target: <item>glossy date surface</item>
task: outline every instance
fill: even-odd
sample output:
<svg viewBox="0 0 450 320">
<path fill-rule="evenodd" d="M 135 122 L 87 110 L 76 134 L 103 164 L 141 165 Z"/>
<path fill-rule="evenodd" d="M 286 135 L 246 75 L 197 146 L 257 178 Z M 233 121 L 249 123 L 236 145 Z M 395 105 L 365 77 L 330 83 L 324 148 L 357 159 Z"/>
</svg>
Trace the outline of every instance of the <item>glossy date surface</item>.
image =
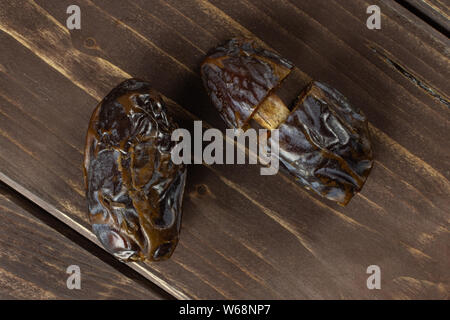
<svg viewBox="0 0 450 320">
<path fill-rule="evenodd" d="M 175 146 L 171 139 L 171 132 L 178 127 L 167 115 L 164 102 L 160 95 L 151 89 L 148 83 L 135 79 L 129 79 L 118 85 L 98 105 L 91 118 L 86 140 L 84 168 L 90 222 L 93 231 L 106 249 L 122 261 L 146 260 L 153 261 L 163 260 L 171 256 L 178 242 L 182 215 L 181 209 L 187 169 L 182 165 L 175 165 L 171 160 L 171 149 Z"/>
<path fill-rule="evenodd" d="M 255 110 L 271 90 L 275 88 L 289 73 L 293 66 L 288 60 L 284 59 L 277 54 L 258 46 L 254 41 L 247 39 L 233 39 L 212 51 L 201 65 L 201 73 L 204 84 L 214 105 L 219 112 L 222 118 L 230 128 L 242 128 L 249 119 Z"/>
<path fill-rule="evenodd" d="M 373 164 L 371 146 L 369 136 L 367 120 L 361 111 L 350 105 L 347 99 L 336 90 L 320 82 L 313 82 L 296 104 L 293 110 L 284 122 L 279 127 L 279 144 L 280 160 L 286 167 L 306 188 L 311 189 L 321 195 L 342 205 L 346 205 L 355 193 L 361 189 L 368 175 Z"/>
</svg>

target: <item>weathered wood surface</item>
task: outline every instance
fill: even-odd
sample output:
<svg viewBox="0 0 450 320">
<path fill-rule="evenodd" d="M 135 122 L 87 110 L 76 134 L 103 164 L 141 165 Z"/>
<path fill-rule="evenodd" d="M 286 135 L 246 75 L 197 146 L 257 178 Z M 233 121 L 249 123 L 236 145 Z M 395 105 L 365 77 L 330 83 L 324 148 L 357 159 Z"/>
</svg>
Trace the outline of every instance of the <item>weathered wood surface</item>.
<svg viewBox="0 0 450 320">
<path fill-rule="evenodd" d="M 447 38 L 450 34 L 450 0 L 397 0 L 400 4 L 404 4 L 406 8 L 424 20 L 425 20 L 434 27 L 441 32 L 447 35 Z"/>
<path fill-rule="evenodd" d="M 132 76 L 150 80 L 155 88 L 193 114 L 212 125 L 224 129 L 223 124 L 207 99 L 198 74 L 199 63 L 210 48 L 231 37 L 243 35 L 257 38 L 295 63 L 304 73 L 304 77 L 327 82 L 342 92 L 369 117 L 375 156 L 375 166 L 361 194 L 356 197 L 343 209 L 302 189 L 286 175 L 260 176 L 258 166 L 189 166 L 181 241 L 171 261 L 154 264 L 130 264 L 138 271 L 177 298 L 448 298 L 450 250 L 448 229 L 450 197 L 449 170 L 449 40 L 393 1 L 200 1 L 88 1 L 41 1 L 1 3 L 0 15 L 0 179 L 91 240 L 96 241 L 87 224 L 81 167 L 84 137 L 90 115 L 98 101 L 121 80 Z M 68 31 L 65 27 L 66 7 L 78 3 L 82 12 L 82 30 Z M 366 7 L 378 3 L 382 12 L 382 30 L 367 30 Z M 366 268 L 373 264 L 379 265 L 382 272 L 382 290 L 368 290 Z M 191 117 L 177 105 L 170 104 L 186 124 Z"/>
<path fill-rule="evenodd" d="M 0 225 L 0 299 L 156 299 L 169 298 L 158 288 L 148 286 L 146 278 L 139 282 L 125 275 L 124 266 L 91 243 L 86 239 L 80 241 L 81 236 L 51 216 L 46 212 L 35 207 L 26 200 L 22 199 L 4 185 L 0 183 L 0 215 L 2 223 Z M 66 283 L 69 276 L 66 271 L 70 265 L 76 265 L 80 267 L 81 277 L 81 289 L 68 289 Z M 54 229 L 64 229 L 64 235 Z M 85 245 L 80 247 L 79 242 Z M 60 228 L 61 223 L 64 227 Z"/>
</svg>

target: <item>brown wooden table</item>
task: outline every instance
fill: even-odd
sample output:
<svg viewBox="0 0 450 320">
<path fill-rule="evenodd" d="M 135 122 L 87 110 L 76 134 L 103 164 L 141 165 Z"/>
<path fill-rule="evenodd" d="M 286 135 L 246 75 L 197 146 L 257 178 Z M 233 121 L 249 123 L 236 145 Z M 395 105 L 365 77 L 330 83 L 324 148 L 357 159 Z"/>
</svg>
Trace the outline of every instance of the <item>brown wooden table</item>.
<svg viewBox="0 0 450 320">
<path fill-rule="evenodd" d="M 25 1 L 0 1 L 0 179 L 3 185 L 0 189 L 0 298 L 67 299 L 73 298 L 152 299 L 351 299 L 448 299 L 450 280 L 450 151 L 450 81 L 449 0 L 344 0 L 185 0 L 116 0 L 45 0 Z M 187 127 L 195 118 L 223 130 L 224 125 L 208 100 L 199 76 L 199 65 L 208 50 L 233 36 L 246 36 L 258 39 L 296 64 L 306 80 L 313 79 L 329 83 L 344 94 L 368 116 L 375 156 L 375 165 L 362 191 L 344 208 L 304 190 L 287 175 L 260 176 L 258 165 L 191 165 L 188 169 L 181 240 L 172 258 L 162 263 L 121 263 L 101 249 L 87 222 L 82 169 L 84 139 L 90 115 L 98 102 L 119 82 L 130 77 L 146 79 L 168 99 L 170 108 Z M 66 9 L 71 3 L 81 7 L 81 30 L 68 30 Z M 377 4 L 381 10 L 381 30 L 369 30 L 366 25 L 368 5 Z M 66 268 L 77 264 L 81 271 L 81 290 L 68 290 Z M 369 290 L 366 284 L 369 265 L 378 265 L 381 271 L 381 289 Z"/>
</svg>

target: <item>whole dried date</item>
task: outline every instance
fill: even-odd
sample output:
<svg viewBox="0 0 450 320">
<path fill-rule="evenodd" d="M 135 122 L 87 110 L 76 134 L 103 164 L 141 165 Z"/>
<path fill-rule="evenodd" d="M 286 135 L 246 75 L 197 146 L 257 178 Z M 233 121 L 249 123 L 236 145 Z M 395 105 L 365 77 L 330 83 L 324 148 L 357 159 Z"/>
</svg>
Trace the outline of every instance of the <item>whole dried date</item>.
<svg viewBox="0 0 450 320">
<path fill-rule="evenodd" d="M 295 68 L 292 63 L 274 53 L 259 46 L 251 39 L 233 39 L 213 50 L 204 61 L 201 66 L 202 79 L 214 106 L 229 127 L 246 129 L 250 127 L 273 129 L 279 129 L 279 158 L 287 170 L 296 177 L 299 183 L 321 195 L 342 205 L 346 205 L 355 193 L 361 189 L 373 165 L 373 157 L 369 136 L 367 119 L 360 110 L 352 106 L 344 96 L 336 90 L 322 83 L 313 81 L 295 100 L 291 111 L 277 94 L 277 90 L 285 86 L 286 79 Z"/>
<path fill-rule="evenodd" d="M 106 249 L 122 261 L 146 260 L 155 261 L 169 258 L 177 245 L 181 226 L 182 202 L 186 176 L 186 168 L 182 165 L 175 165 L 171 160 L 171 149 L 175 146 L 171 139 L 171 132 L 178 127 L 166 113 L 165 104 L 161 96 L 151 89 L 149 83 L 135 79 L 129 79 L 118 85 L 102 100 L 93 113 L 90 122 L 86 140 L 84 167 L 84 172 L 89 212 L 89 218 L 93 231 Z"/>
</svg>

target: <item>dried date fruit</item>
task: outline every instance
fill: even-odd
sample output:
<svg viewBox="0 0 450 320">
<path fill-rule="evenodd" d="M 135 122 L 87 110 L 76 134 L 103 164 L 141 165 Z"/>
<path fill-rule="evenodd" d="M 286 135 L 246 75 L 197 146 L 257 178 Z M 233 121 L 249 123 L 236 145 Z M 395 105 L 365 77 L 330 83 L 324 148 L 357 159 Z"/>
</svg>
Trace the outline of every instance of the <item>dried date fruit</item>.
<svg viewBox="0 0 450 320">
<path fill-rule="evenodd" d="M 286 80 L 295 69 L 292 63 L 274 53 L 260 47 L 254 41 L 247 39 L 233 39 L 213 50 L 202 63 L 201 68 L 202 79 L 213 104 L 220 113 L 227 125 L 232 128 L 263 128 L 279 130 L 279 142 L 270 140 L 270 144 L 278 143 L 280 160 L 284 166 L 296 179 L 304 187 L 342 205 L 346 205 L 355 193 L 361 190 L 373 165 L 373 157 L 369 136 L 367 119 L 360 110 L 352 106 L 344 96 L 336 90 L 322 83 L 314 81 L 298 95 L 299 90 L 294 91 L 298 99 L 293 99 L 291 88 L 288 95 L 279 96 L 280 89 L 288 87 Z M 293 108 L 289 109 L 286 105 L 286 99 Z"/>
<path fill-rule="evenodd" d="M 257 106 L 260 105 L 269 92 L 277 86 L 289 73 L 293 66 L 290 62 L 282 58 L 278 55 L 274 53 L 253 45 L 253 42 L 237 39 L 232 39 L 223 46 L 219 46 L 206 58 L 201 67 L 202 76 L 205 85 L 214 104 L 229 127 L 236 128 L 241 128 L 251 117 Z"/>
<path fill-rule="evenodd" d="M 147 82 L 135 79 L 129 79 L 118 85 L 99 103 L 91 118 L 86 140 L 84 167 L 84 173 L 89 212 L 89 219 L 93 231 L 106 249 L 122 261 L 140 261 L 144 260 L 155 261 L 167 259 L 171 256 L 178 242 L 181 224 L 182 208 L 182 201 L 186 177 L 186 168 L 182 165 L 175 165 L 171 159 L 171 151 L 175 144 L 171 140 L 171 133 L 178 127 L 167 114 L 165 104 L 161 96 L 153 90 Z"/>
<path fill-rule="evenodd" d="M 306 187 L 315 191 L 328 199 L 336 201 L 343 205 L 347 204 L 356 191 L 361 189 L 373 165 L 371 148 L 366 117 L 358 110 L 350 105 L 346 98 L 336 90 L 324 84 L 317 82 L 312 82 L 285 121 L 279 125 L 279 146 L 280 160 L 293 175 Z"/>
</svg>

